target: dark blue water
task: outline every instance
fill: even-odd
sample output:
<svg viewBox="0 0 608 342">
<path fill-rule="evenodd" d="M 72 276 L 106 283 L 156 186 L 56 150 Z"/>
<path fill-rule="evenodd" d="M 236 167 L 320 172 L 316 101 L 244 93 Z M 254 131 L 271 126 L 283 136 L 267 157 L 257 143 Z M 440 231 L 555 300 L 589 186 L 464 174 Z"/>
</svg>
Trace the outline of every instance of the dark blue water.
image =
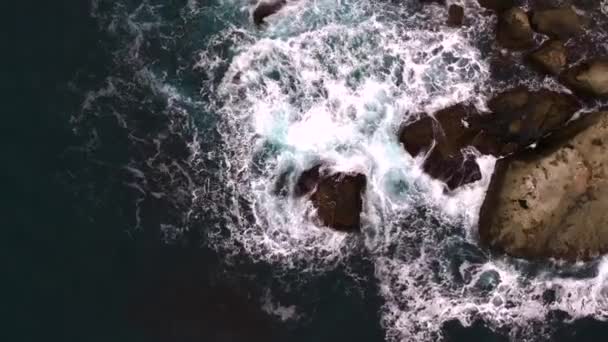
<svg viewBox="0 0 608 342">
<path fill-rule="evenodd" d="M 2 256 L 5 261 L 2 341 L 22 341 L 384 341 L 384 329 L 379 325 L 382 301 L 373 278 L 373 263 L 358 255 L 349 260 L 349 267 L 370 277 L 356 284 L 341 267 L 316 277 L 305 286 L 297 285 L 298 274 L 281 275 L 281 281 L 292 278 L 295 291 L 279 295 L 310 313 L 300 320 L 283 322 L 260 309 L 267 289 L 275 287 L 278 277 L 273 267 L 244 259 L 230 265 L 223 262 L 225 256 L 206 247 L 203 231 L 219 222 L 204 213 L 184 218 L 184 210 L 193 202 L 173 187 L 184 177 L 155 172 L 159 163 L 182 165 L 186 173 L 218 172 L 211 160 L 203 164 L 206 170 L 189 170 L 187 145 L 197 133 L 207 134 L 201 145 L 218 143 L 214 138 L 213 121 L 200 117 L 177 117 L 165 96 L 145 87 L 130 90 L 127 97 L 97 100 L 98 114 L 75 126 L 72 118 L 83 111 L 82 105 L 90 91 L 105 87 L 108 76 L 135 77 L 133 64 L 115 59 L 114 51 L 121 49 L 121 28 L 109 33 L 104 19 L 93 18 L 87 1 L 24 2 L 3 12 L 10 27 L 5 32 L 2 92 L 4 100 L 3 165 L 5 187 L 3 205 L 6 215 L 2 221 L 9 234 L 3 238 Z M 182 67 L 191 67 L 189 56 L 198 48 L 183 42 L 164 46 L 162 26 L 145 45 L 151 68 L 162 65 L 168 79 L 197 100 L 205 101 L 205 94 L 198 94 L 199 81 L 206 75 L 183 75 Z M 608 325 L 587 318 L 568 325 L 565 314 L 555 313 L 548 317 L 548 335 L 539 335 L 539 341 L 601 341 L 608 333 Z M 443 334 L 447 341 L 506 341 L 510 326 L 494 332 L 480 321 L 467 328 L 456 322 L 445 324 Z M 191 41 L 204 38 L 202 31 L 180 26 L 180 10 L 187 1 L 167 1 L 162 14 L 181 35 L 193 35 Z M 124 166 L 134 165 L 147 172 L 146 193 L 162 192 L 171 194 L 165 197 L 145 196 L 134 186 L 138 178 Z M 168 243 L 162 225 L 168 222 L 177 226 L 184 224 L 196 226 L 172 243 Z M 115 110 L 123 113 L 129 124 L 127 130 L 112 114 Z M 110 10 L 114 3 L 100 1 L 98 13 Z M 146 168 L 146 161 L 160 150 L 164 153 Z M 127 14 L 141 2 L 124 2 Z M 161 143 L 150 142 L 162 135 Z M 170 127 L 179 126 L 179 134 Z"/>
</svg>

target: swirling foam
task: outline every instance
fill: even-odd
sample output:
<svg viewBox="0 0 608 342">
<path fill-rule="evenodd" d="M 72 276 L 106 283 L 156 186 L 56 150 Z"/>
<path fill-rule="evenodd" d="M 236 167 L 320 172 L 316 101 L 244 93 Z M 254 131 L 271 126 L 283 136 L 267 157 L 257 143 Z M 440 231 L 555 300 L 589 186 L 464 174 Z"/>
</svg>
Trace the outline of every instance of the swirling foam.
<svg viewBox="0 0 608 342">
<path fill-rule="evenodd" d="M 210 245 L 223 253 L 244 252 L 248 258 L 294 272 L 325 272 L 353 255 L 364 254 L 374 261 L 376 279 L 385 302 L 381 313 L 388 341 L 437 340 L 443 322 L 457 318 L 466 324 L 479 317 L 493 326 L 513 325 L 512 337 L 524 340 L 532 338 L 531 321 L 541 321 L 550 310 L 562 310 L 574 317 L 608 318 L 608 258 L 593 265 L 584 264 L 562 269 L 597 269 L 597 274 L 583 278 L 557 272 L 562 268 L 552 265 L 533 271 L 534 265 L 506 258 L 491 258 L 476 246 L 475 221 L 496 160 L 488 157 L 477 158 L 482 167 L 483 180 L 448 194 L 440 183 L 424 175 L 420 168 L 421 159 L 408 156 L 395 138 L 398 125 L 420 113 L 468 100 L 481 107 L 492 86 L 488 63 L 477 48 L 491 34 L 494 17 L 481 15 L 475 1 L 466 2 L 469 27 L 454 29 L 444 27 L 445 9 L 436 5 L 420 7 L 417 1 L 390 2 L 355 0 L 292 0 L 284 10 L 269 19 L 268 27 L 258 30 L 246 21 L 247 7 L 245 2 L 227 0 L 208 8 L 190 0 L 186 10 L 203 21 L 212 17 L 222 23 L 213 37 L 206 37 L 193 73 L 204 73 L 200 94 L 204 102 L 192 101 L 140 63 L 145 30 L 165 27 L 156 19 L 156 8 L 139 7 L 125 21 L 134 38 L 127 51 L 128 61 L 141 69 L 145 85 L 175 101 L 170 106 L 178 107 L 183 103 L 216 116 L 221 143 L 207 152 L 193 142 L 192 166 L 207 165 L 198 159 L 211 158 L 219 167 L 211 182 L 196 190 L 189 179 L 187 189 L 202 208 L 191 208 L 187 214 L 203 208 L 221 217 L 221 223 L 208 232 Z M 315 211 L 306 200 L 283 196 L 276 189 L 281 176 L 289 185 L 301 171 L 321 160 L 332 163 L 337 170 L 357 170 L 368 175 L 362 236 L 350 236 L 317 226 L 310 220 Z M 269 292 L 264 309 L 287 320 L 300 315 L 298 308 L 275 304 Z M 117 92 L 116 79 L 101 91 L 93 94 L 85 106 Z M 184 229 L 164 224 L 163 233 L 174 240 Z M 112 20 L 108 29 L 117 29 Z M 204 144 L 205 135 L 197 138 Z"/>
</svg>

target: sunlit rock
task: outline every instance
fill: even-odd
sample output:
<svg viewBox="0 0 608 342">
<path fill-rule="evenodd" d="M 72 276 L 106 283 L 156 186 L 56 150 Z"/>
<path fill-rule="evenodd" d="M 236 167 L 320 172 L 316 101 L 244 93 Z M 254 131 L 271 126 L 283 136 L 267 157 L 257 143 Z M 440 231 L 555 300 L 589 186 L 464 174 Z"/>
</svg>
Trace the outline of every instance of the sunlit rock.
<svg viewBox="0 0 608 342">
<path fill-rule="evenodd" d="M 481 241 L 490 247 L 518 257 L 533 258 L 554 257 L 570 260 L 587 259 L 608 251 L 608 113 L 603 112 L 590 115 L 568 126 L 547 139 L 535 150 L 527 151 L 499 161 L 480 213 L 479 230 Z"/>
<path fill-rule="evenodd" d="M 587 95 L 599 97 L 608 97 L 608 59 L 606 58 L 586 61 L 567 70 L 562 79 L 564 83 L 576 92 L 583 95 Z"/>
<path fill-rule="evenodd" d="M 532 15 L 532 24 L 535 30 L 541 33 L 560 39 L 566 39 L 581 34 L 584 30 L 583 23 L 583 19 L 574 11 L 572 7 L 564 7 L 558 8 L 534 11 Z"/>
</svg>

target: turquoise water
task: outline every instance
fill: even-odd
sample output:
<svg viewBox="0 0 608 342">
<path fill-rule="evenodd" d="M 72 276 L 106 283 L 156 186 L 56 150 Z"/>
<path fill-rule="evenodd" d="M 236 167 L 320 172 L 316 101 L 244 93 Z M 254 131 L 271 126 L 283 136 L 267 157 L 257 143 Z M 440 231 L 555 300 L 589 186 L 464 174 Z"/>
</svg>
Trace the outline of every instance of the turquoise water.
<svg viewBox="0 0 608 342">
<path fill-rule="evenodd" d="M 440 192 L 437 184 L 420 174 L 417 161 L 406 155 L 392 137 L 395 126 L 421 110 L 469 99 L 479 100 L 500 83 L 492 78 L 484 43 L 492 22 L 468 30 L 450 31 L 441 26 L 445 11 L 438 7 L 422 8 L 413 2 L 323 1 L 299 1 L 261 31 L 249 24 L 247 3 L 236 1 L 94 1 L 91 7 L 80 4 L 22 6 L 20 13 L 38 23 L 13 32 L 17 44 L 8 105 L 10 116 L 9 147 L 10 233 L 6 249 L 9 268 L 10 340 L 113 341 L 335 341 L 436 340 L 441 336 L 450 341 L 536 340 L 582 341 L 606 334 L 606 326 L 592 319 L 605 317 L 606 305 L 598 293 L 605 275 L 596 263 L 561 276 L 551 271 L 552 265 L 531 265 L 486 254 L 470 236 L 475 213 L 465 209 L 480 203 L 484 181 L 450 197 Z M 340 235 L 309 224 L 307 204 L 274 196 L 271 190 L 279 170 L 299 171 L 319 159 L 330 160 L 344 170 L 360 169 L 370 176 L 368 213 L 361 238 Z M 567 317 L 591 317 L 571 325 L 561 323 Z M 505 300 L 503 305 L 494 305 L 496 296 Z M 492 160 L 486 160 L 486 172 L 491 172 Z"/>
</svg>

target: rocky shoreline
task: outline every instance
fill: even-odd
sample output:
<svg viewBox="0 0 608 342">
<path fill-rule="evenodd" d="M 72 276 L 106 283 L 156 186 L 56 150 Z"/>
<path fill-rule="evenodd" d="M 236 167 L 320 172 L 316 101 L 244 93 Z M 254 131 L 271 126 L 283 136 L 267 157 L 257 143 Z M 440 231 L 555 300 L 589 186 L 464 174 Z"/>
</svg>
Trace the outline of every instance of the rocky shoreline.
<svg viewBox="0 0 608 342">
<path fill-rule="evenodd" d="M 480 6 L 497 16 L 496 47 L 502 57 L 508 59 L 511 54 L 523 54 L 523 62 L 532 70 L 552 78 L 563 86 L 561 92 L 550 89 L 530 89 L 521 85 L 492 95 L 487 104 L 489 111 L 481 112 L 470 103 L 460 103 L 433 113 L 419 113 L 414 121 L 404 123 L 398 133 L 398 139 L 410 155 L 423 157 L 422 169 L 430 176 L 445 183 L 447 192 L 482 179 L 476 158 L 481 155 L 492 155 L 499 159 L 480 213 L 479 232 L 480 241 L 488 248 L 522 258 L 556 258 L 570 260 L 589 259 L 608 251 L 608 217 L 604 213 L 608 207 L 608 157 L 604 157 L 608 139 L 608 112 L 585 113 L 590 101 L 608 98 L 608 56 L 581 54 L 576 39 L 584 35 L 590 23 L 590 16 L 582 9 L 564 5 L 556 6 L 547 1 L 529 1 L 525 7 L 522 1 L 478 0 Z M 303 173 L 295 183 L 294 197 L 308 196 L 316 210 L 321 224 L 343 231 L 358 231 L 366 180 L 365 175 L 332 172 L 330 165 L 318 165 Z M 467 13 L 463 7 L 443 1 L 420 1 L 430 5 L 448 6 L 446 25 L 456 28 L 464 24 Z M 279 11 L 286 1 L 263 2 L 253 13 L 255 24 L 262 24 L 265 17 Z"/>
</svg>

